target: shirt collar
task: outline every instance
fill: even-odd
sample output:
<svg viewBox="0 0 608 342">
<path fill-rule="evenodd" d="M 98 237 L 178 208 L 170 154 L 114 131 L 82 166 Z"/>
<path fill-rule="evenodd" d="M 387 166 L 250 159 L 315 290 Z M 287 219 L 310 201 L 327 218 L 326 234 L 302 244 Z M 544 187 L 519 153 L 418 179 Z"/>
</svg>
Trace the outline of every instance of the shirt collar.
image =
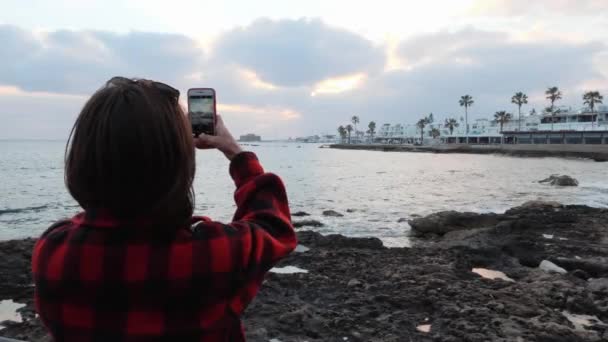
<svg viewBox="0 0 608 342">
<path fill-rule="evenodd" d="M 156 222 L 153 217 L 143 216 L 131 218 L 120 218 L 110 212 L 109 210 L 101 208 L 90 208 L 81 213 L 78 214 L 72 218 L 72 222 L 79 225 L 83 225 L 101 228 L 115 228 L 126 227 L 133 228 L 153 226 Z"/>
</svg>

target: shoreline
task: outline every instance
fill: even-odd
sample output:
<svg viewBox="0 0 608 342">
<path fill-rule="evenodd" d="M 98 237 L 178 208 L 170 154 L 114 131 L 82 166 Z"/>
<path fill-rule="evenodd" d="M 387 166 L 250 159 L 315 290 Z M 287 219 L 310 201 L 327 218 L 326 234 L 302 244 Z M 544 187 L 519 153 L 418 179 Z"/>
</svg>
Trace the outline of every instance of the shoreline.
<svg viewBox="0 0 608 342">
<path fill-rule="evenodd" d="M 531 202 L 499 214 L 443 212 L 411 220 L 414 243 L 412 248 L 386 248 L 378 238 L 351 238 L 340 235 L 324 235 L 308 230 L 298 230 L 299 248 L 267 275 L 260 292 L 246 311 L 243 319 L 248 341 L 258 342 L 276 339 L 283 341 L 522 341 L 600 341 L 608 339 L 608 209 L 552 203 Z M 35 341 L 45 341 L 46 333 L 33 312 L 33 290 L 29 266 L 34 238 L 0 242 L 0 256 L 4 261 L 0 266 L 0 300 L 10 299 L 27 305 L 19 311 L 24 321 L 20 323 L 1 322 L 0 336 Z M 538 267 L 549 263 L 557 265 L 553 272 Z M 504 279 L 485 279 L 472 269 L 487 276 L 498 276 Z"/>
<path fill-rule="evenodd" d="M 364 150 L 390 152 L 415 152 L 438 153 L 459 153 L 482 154 L 502 154 L 511 156 L 534 157 L 552 157 L 575 158 L 585 158 L 600 162 L 604 162 L 608 161 L 608 145 L 575 145 L 571 144 L 555 145 L 526 145 L 522 144 L 514 145 L 479 145 L 453 144 L 429 146 L 421 146 L 394 144 L 330 144 L 328 148 L 355 150 Z"/>
</svg>

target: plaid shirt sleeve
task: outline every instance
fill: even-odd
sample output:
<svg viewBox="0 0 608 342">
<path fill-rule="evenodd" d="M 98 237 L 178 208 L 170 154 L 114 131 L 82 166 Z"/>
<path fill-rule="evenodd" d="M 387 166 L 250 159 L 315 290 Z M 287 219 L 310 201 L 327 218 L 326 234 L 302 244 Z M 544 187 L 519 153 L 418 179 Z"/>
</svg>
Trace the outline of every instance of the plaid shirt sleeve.
<svg viewBox="0 0 608 342">
<path fill-rule="evenodd" d="M 195 225 L 157 230 L 153 218 L 145 217 L 129 221 L 121 221 L 102 210 L 88 210 L 71 219 L 53 224 L 37 241 L 32 258 L 32 270 L 36 287 L 35 298 L 37 313 L 56 341 L 134 341 L 163 339 L 173 341 L 245 341 L 239 316 L 258 291 L 264 275 L 276 262 L 290 253 L 296 246 L 296 237 L 291 221 L 285 188 L 279 176 L 264 172 L 255 154 L 246 151 L 236 156 L 231 162 L 230 173 L 237 187 L 235 194 L 237 209 L 232 223 L 226 224 L 199 217 L 192 218 Z"/>
<path fill-rule="evenodd" d="M 269 270 L 281 259 L 285 257 L 295 248 L 297 243 L 294 229 L 292 225 L 285 187 L 279 176 L 269 173 L 265 173 L 255 154 L 250 152 L 242 152 L 233 159 L 230 166 L 230 173 L 237 187 L 234 196 L 237 207 L 232 223 L 226 225 L 213 222 L 205 222 L 205 218 L 198 218 L 203 222 L 194 228 L 194 235 L 203 238 L 208 238 L 210 233 L 217 237 L 215 244 L 219 247 L 213 250 L 214 268 L 228 270 L 236 275 L 236 293 L 230 303 L 231 309 L 239 316 L 256 294 L 265 274 Z"/>
</svg>

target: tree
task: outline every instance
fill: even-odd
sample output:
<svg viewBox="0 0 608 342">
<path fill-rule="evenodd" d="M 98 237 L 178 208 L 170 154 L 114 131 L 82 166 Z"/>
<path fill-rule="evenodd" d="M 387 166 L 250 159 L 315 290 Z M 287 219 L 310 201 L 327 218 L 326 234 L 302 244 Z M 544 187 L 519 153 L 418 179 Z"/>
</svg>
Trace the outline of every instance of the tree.
<svg viewBox="0 0 608 342">
<path fill-rule="evenodd" d="M 536 110 L 533 108 L 529 113 L 529 115 L 533 116 L 537 114 Z"/>
<path fill-rule="evenodd" d="M 546 90 L 545 94 L 547 95 L 546 98 L 550 100 L 551 104 L 550 108 L 550 112 L 553 112 L 554 108 L 554 103 L 558 100 L 562 98 L 562 93 L 558 88 L 558 87 L 553 86 L 555 87 L 550 87 Z"/>
<path fill-rule="evenodd" d="M 371 121 L 368 125 L 368 131 L 367 131 L 370 135 L 372 143 L 374 140 L 375 131 L 376 127 L 376 123 L 373 121 Z"/>
<path fill-rule="evenodd" d="M 360 121 L 359 117 L 355 115 L 351 119 L 351 121 L 354 125 L 355 132 L 357 129 L 357 125 Z"/>
<path fill-rule="evenodd" d="M 347 132 L 348 136 L 348 142 L 350 145 L 351 141 L 351 133 L 354 129 L 352 125 L 350 124 L 348 124 L 345 128 Z"/>
<path fill-rule="evenodd" d="M 583 96 L 584 104 L 589 106 L 591 110 L 592 116 L 594 113 L 594 109 L 596 104 L 602 104 L 603 96 L 597 91 L 587 91 Z"/>
<path fill-rule="evenodd" d="M 518 107 L 518 123 L 519 129 L 521 132 L 521 108 L 523 104 L 527 104 L 528 103 L 528 99 L 527 95 L 521 92 L 517 92 L 511 99 L 511 102 L 517 105 Z"/>
<path fill-rule="evenodd" d="M 441 135 L 441 133 L 439 129 L 437 128 L 432 128 L 430 132 L 430 135 L 435 139 Z"/>
<path fill-rule="evenodd" d="M 500 133 L 502 134 L 504 124 L 511 120 L 511 114 L 506 112 L 507 111 L 499 111 L 495 113 L 494 117 L 497 122 L 500 123 Z M 503 140 L 504 136 L 501 136 L 501 140 Z"/>
<path fill-rule="evenodd" d="M 420 130 L 420 133 L 421 137 L 420 144 L 423 144 L 424 130 L 424 129 L 429 122 L 429 118 L 427 117 L 421 119 L 417 122 L 417 126 Z"/>
<path fill-rule="evenodd" d="M 344 142 L 345 138 L 346 140 L 347 132 L 344 126 L 340 125 L 338 128 L 338 132 L 341 138 L 341 141 Z"/>
<path fill-rule="evenodd" d="M 469 133 L 468 116 L 468 108 L 474 104 L 474 101 L 471 95 L 465 95 L 460 97 L 459 104 L 465 108 L 465 119 L 466 131 L 467 137 Z"/>
<path fill-rule="evenodd" d="M 545 94 L 547 95 L 546 98 L 550 100 L 551 104 L 550 107 L 547 108 L 552 117 L 551 124 L 551 130 L 553 130 L 553 126 L 557 112 L 554 111 L 554 103 L 558 100 L 562 98 L 562 94 L 561 91 L 559 91 L 558 87 L 554 86 L 555 87 L 550 87 L 546 90 Z"/>
<path fill-rule="evenodd" d="M 453 133 L 454 128 L 459 126 L 458 120 L 454 118 L 450 118 L 445 120 L 445 126 L 449 129 L 450 133 L 451 136 Z"/>
<path fill-rule="evenodd" d="M 430 124 L 434 123 L 434 118 L 433 113 L 430 113 L 428 116 L 428 123 Z"/>
</svg>

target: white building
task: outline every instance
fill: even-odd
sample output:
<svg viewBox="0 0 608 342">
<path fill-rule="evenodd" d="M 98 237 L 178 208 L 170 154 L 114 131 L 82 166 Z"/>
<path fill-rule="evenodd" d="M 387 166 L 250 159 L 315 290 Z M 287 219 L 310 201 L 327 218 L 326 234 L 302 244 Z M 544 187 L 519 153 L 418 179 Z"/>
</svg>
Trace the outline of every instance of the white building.
<svg viewBox="0 0 608 342">
<path fill-rule="evenodd" d="M 512 114 L 512 119 L 504 124 L 501 131 L 500 123 L 492 119 L 476 119 L 469 122 L 469 133 L 467 134 L 464 120 L 458 120 L 458 127 L 454 127 L 452 132 L 441 122 L 429 124 L 425 126 L 423 135 L 425 144 L 440 141 L 444 143 L 500 143 L 504 133 L 523 132 L 608 132 L 608 106 L 603 105 L 597 108 L 593 113 L 587 108 L 575 111 L 567 107 L 557 107 L 553 115 L 547 113 L 540 115 L 522 115 L 520 122 L 517 114 Z M 414 124 L 384 124 L 380 128 L 374 140 L 378 142 L 391 143 L 410 143 L 415 144 L 420 143 L 421 130 Z M 441 137 L 433 140 L 430 132 L 434 129 L 438 129 Z"/>
</svg>

